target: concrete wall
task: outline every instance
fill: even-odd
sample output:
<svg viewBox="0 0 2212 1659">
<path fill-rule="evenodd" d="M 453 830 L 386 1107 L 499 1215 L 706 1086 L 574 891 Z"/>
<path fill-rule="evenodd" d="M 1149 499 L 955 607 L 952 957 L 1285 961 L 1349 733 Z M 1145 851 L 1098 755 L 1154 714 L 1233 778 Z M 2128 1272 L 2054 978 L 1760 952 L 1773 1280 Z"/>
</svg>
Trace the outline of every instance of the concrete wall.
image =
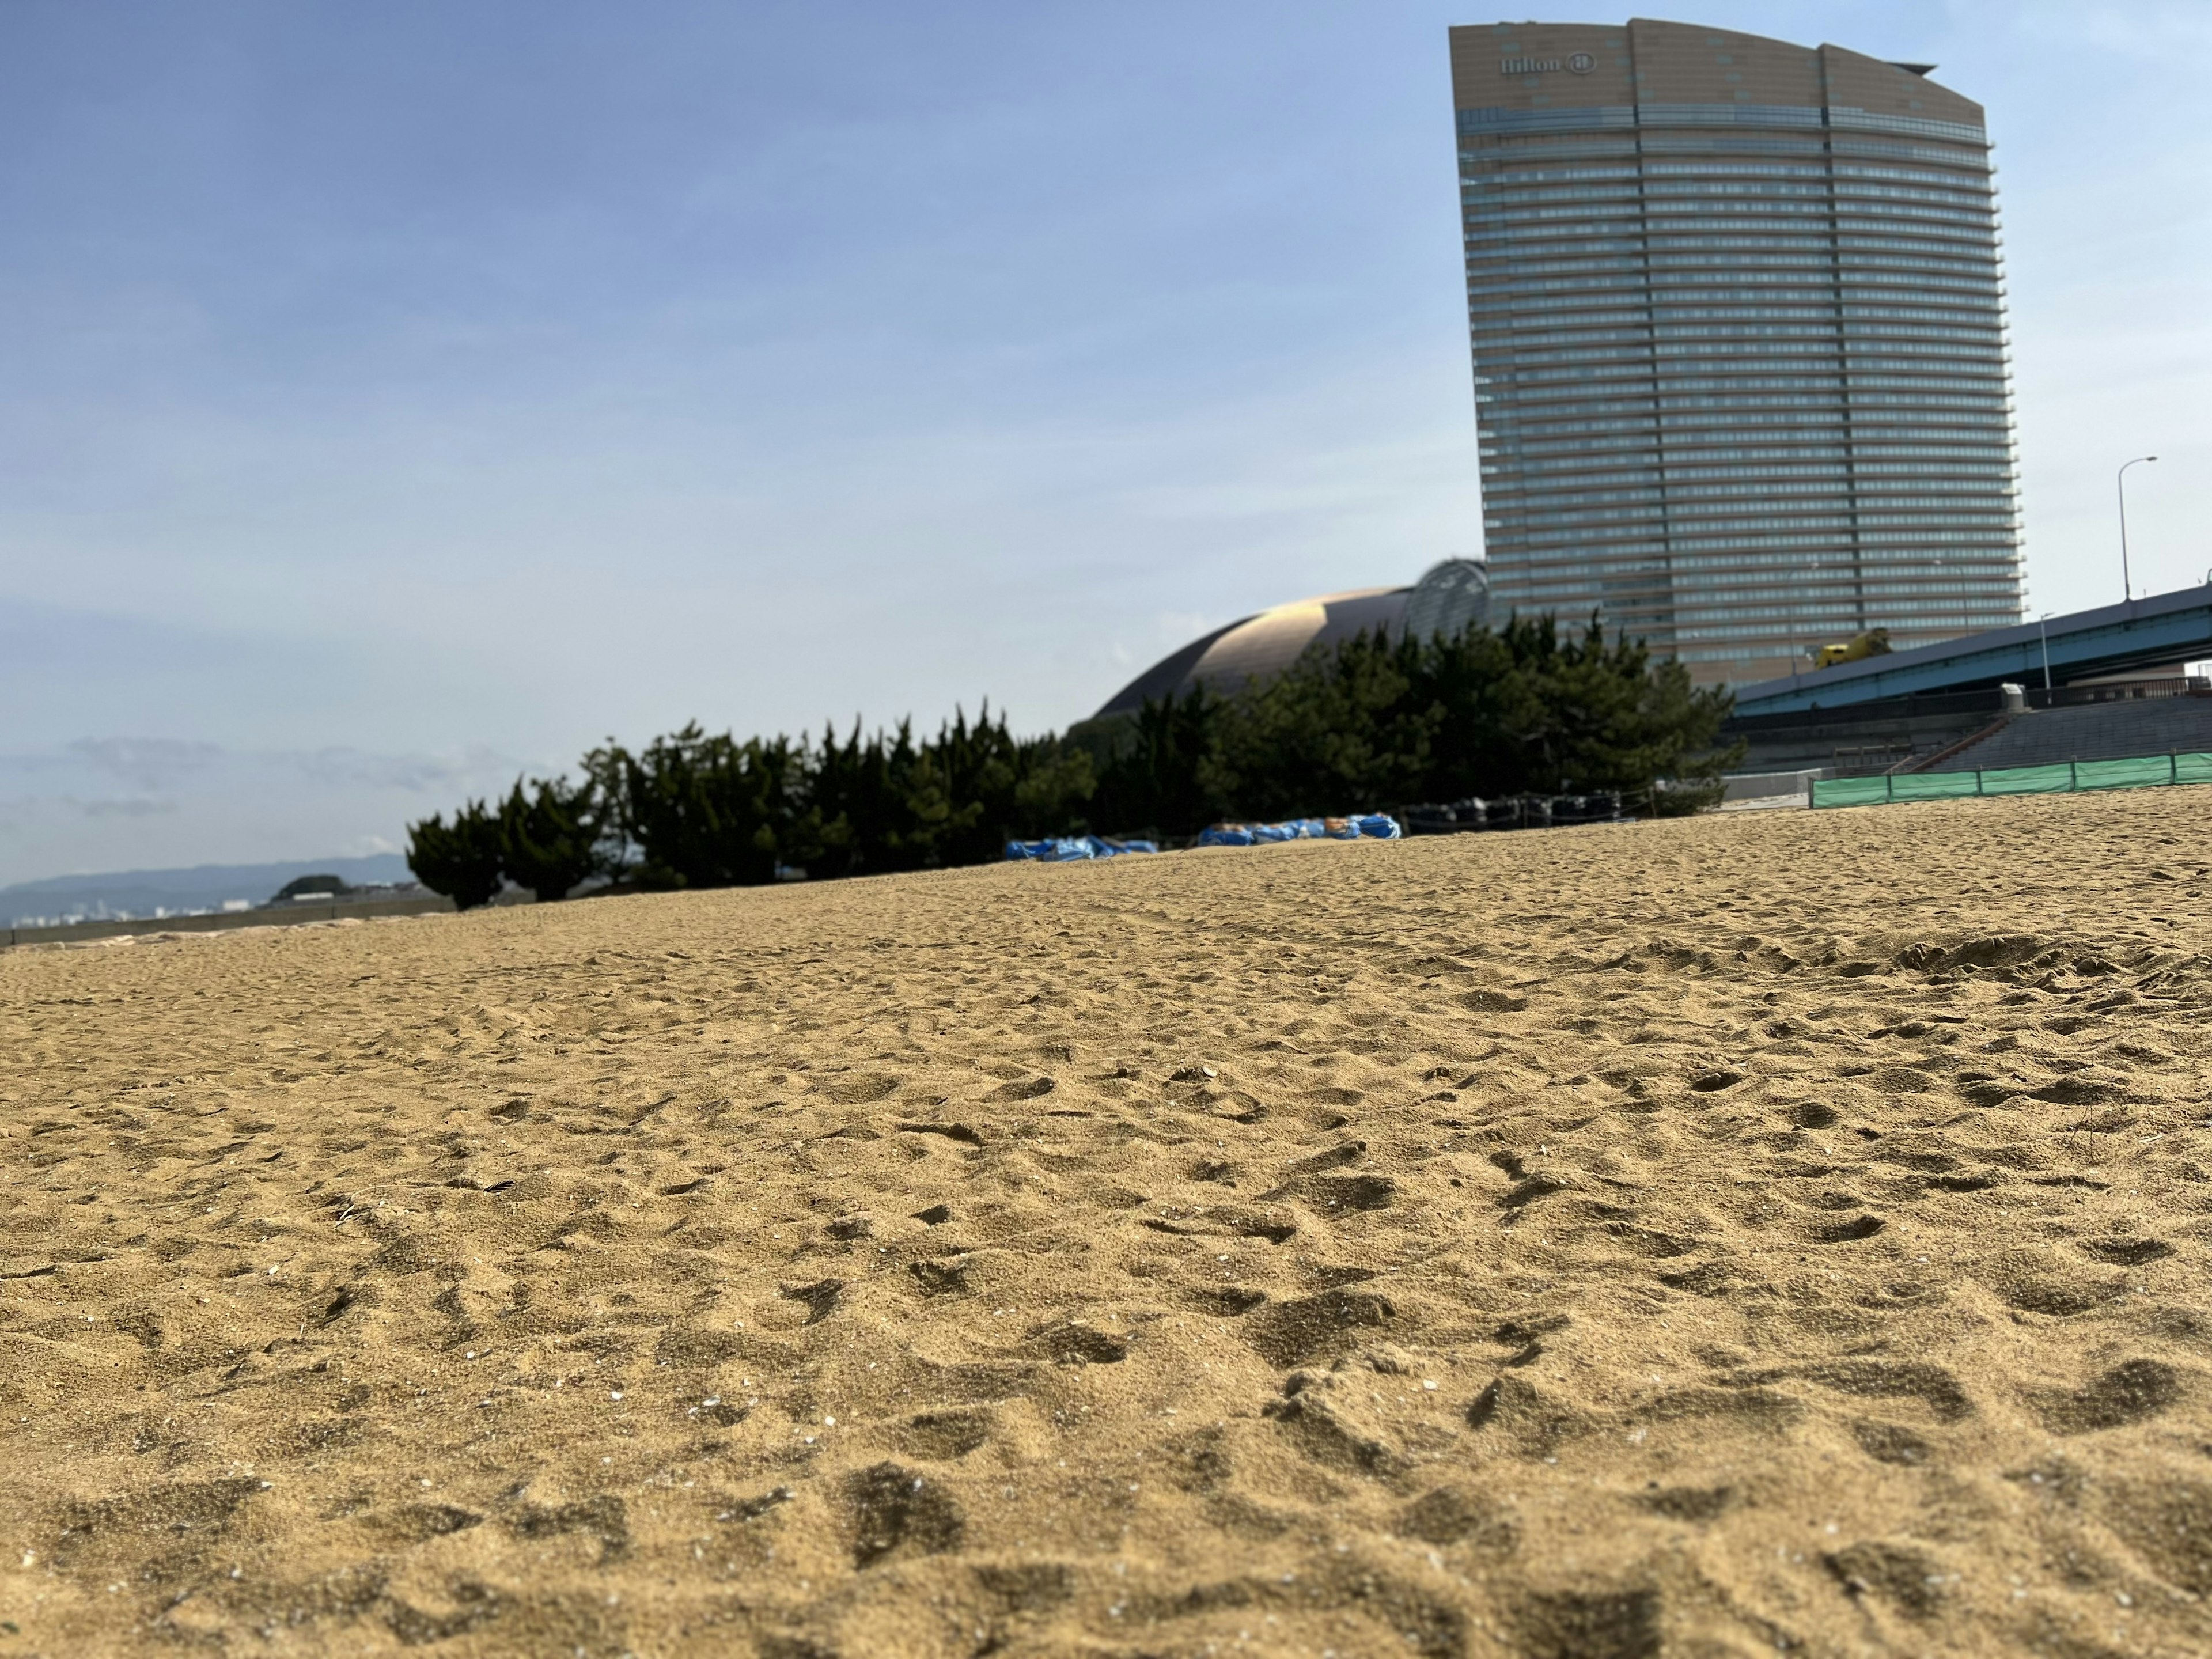
<svg viewBox="0 0 2212 1659">
<path fill-rule="evenodd" d="M 1987 709 L 1854 720 L 1844 717 L 1849 711 L 1838 711 L 1835 719 L 1808 720 L 1803 726 L 1745 733 L 1748 749 L 1739 769 L 1747 772 L 1778 772 L 1826 767 L 1843 773 L 1853 769 L 1848 759 L 1839 763 L 1836 750 L 1890 745 L 1899 750 L 1897 759 L 1933 754 L 1988 726 L 1997 717 L 1995 707 Z"/>
</svg>

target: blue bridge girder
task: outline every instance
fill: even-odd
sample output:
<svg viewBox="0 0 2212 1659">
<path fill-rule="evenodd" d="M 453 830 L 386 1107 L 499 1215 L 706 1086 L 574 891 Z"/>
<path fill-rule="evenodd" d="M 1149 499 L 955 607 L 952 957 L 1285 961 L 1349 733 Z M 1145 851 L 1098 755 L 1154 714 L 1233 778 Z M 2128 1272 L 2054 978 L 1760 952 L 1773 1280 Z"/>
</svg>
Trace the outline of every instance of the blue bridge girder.
<svg viewBox="0 0 2212 1659">
<path fill-rule="evenodd" d="M 1735 714 L 1743 716 L 1833 708 L 1917 694 L 1970 690 L 2011 682 L 2034 688 L 2042 686 L 2046 650 L 2052 684 L 2126 673 L 2133 670 L 2212 657 L 2212 584 L 1953 639 L 1939 643 L 1736 688 Z"/>
</svg>

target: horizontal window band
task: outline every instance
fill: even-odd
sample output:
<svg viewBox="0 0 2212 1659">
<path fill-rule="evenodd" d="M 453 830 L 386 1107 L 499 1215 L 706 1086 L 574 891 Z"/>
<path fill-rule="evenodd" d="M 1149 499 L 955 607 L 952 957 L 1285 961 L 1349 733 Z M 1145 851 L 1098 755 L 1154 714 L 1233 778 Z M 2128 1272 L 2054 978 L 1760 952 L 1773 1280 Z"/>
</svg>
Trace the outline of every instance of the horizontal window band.
<svg viewBox="0 0 2212 1659">
<path fill-rule="evenodd" d="M 1803 106 L 1728 104 L 1648 104 L 1537 110 L 1483 106 L 1457 110 L 1456 125 L 1462 137 L 1522 132 L 1603 130 L 1632 131 L 1641 127 L 1708 126 L 1723 128 L 1837 129 L 1857 131 L 1892 132 L 1947 139 L 1984 148 L 1988 144 L 1986 128 L 1960 123 L 1875 114 L 1856 106 Z"/>
</svg>

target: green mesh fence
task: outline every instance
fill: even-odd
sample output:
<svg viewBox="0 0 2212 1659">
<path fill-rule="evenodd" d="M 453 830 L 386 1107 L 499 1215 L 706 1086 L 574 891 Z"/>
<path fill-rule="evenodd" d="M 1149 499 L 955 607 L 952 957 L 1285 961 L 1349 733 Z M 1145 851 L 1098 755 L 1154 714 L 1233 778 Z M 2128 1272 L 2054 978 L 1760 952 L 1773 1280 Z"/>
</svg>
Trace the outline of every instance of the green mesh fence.
<svg viewBox="0 0 2212 1659">
<path fill-rule="evenodd" d="M 1892 800 L 1915 800 L 1944 799 L 1978 795 L 1982 792 L 1979 773 L 1929 773 L 1892 776 Z"/>
<path fill-rule="evenodd" d="M 2075 781 L 2075 764 L 2069 763 L 1993 770 L 1981 773 L 1984 794 L 2017 794 L 2070 792 L 2078 787 Z"/>
<path fill-rule="evenodd" d="M 1814 781 L 1811 804 L 1814 808 L 1871 805 L 1985 795 L 2010 795 L 2212 782 L 2212 754 L 2191 753 L 1966 772 L 1908 774 Z"/>
</svg>

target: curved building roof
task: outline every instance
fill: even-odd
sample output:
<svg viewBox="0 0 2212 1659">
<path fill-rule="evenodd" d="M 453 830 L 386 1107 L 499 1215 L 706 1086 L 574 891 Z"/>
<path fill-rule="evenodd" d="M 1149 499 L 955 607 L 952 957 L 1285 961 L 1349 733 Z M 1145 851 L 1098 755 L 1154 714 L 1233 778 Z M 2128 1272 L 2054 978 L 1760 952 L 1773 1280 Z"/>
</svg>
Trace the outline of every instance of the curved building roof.
<svg viewBox="0 0 2212 1659">
<path fill-rule="evenodd" d="M 1230 696 L 1251 683 L 1282 672 L 1315 644 L 1335 644 L 1364 631 L 1399 631 L 1410 624 L 1425 637 L 1487 620 L 1487 580 L 1482 565 L 1472 560 L 1447 560 L 1433 568 L 1412 586 L 1365 588 L 1310 598 L 1278 605 L 1206 634 L 1160 660 L 1121 689 L 1097 712 L 1098 717 L 1137 711 L 1146 701 L 1182 696 L 1200 683 Z"/>
</svg>

